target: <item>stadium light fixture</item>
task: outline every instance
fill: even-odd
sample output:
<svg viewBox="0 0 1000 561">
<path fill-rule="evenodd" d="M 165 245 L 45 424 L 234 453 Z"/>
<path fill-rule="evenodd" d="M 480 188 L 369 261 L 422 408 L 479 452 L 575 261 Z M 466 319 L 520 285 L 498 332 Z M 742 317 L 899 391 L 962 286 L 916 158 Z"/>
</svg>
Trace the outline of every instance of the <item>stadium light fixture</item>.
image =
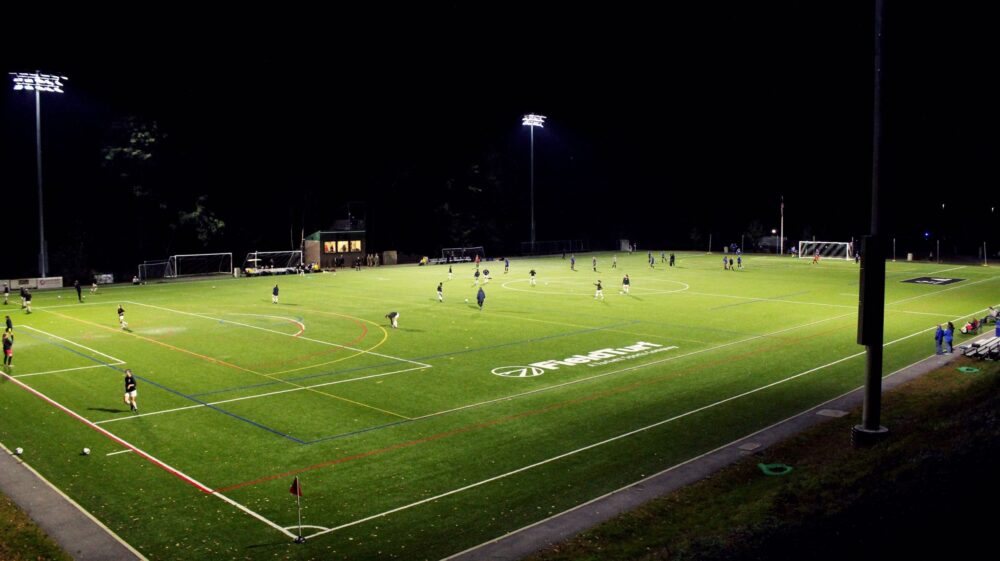
<svg viewBox="0 0 1000 561">
<path fill-rule="evenodd" d="M 528 114 L 522 117 L 522 126 L 529 126 L 530 134 L 530 155 L 530 206 L 531 228 L 530 234 L 531 252 L 534 253 L 536 238 L 536 233 L 534 211 L 534 162 L 533 139 L 533 131 L 535 127 L 544 127 L 545 116 L 533 114 Z"/>
<path fill-rule="evenodd" d="M 40 277 L 48 277 L 48 266 L 47 251 L 44 233 L 43 193 L 42 165 L 41 154 L 40 105 L 41 93 L 64 93 L 63 83 L 69 79 L 64 76 L 43 74 L 37 71 L 33 73 L 11 72 L 14 91 L 25 91 L 34 92 L 35 96 L 36 116 L 36 156 L 37 172 L 40 252 L 39 253 L 39 265 Z"/>
</svg>

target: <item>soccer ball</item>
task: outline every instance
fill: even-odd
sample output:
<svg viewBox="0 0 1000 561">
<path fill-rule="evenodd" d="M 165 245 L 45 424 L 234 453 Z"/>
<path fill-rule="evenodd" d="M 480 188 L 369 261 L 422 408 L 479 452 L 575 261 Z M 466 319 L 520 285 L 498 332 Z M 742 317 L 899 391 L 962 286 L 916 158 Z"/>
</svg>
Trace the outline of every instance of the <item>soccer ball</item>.
<svg viewBox="0 0 1000 561">
<path fill-rule="evenodd" d="M 90 449 L 86 447 L 84 449 L 83 447 L 82 454 L 85 455 L 89 455 L 90 453 Z"/>
<path fill-rule="evenodd" d="M 621 294 L 625 294 L 624 293 L 623 291 L 619 291 L 620 296 Z"/>
<path fill-rule="evenodd" d="M 61 299 L 61 295 L 57 295 L 57 299 Z"/>
<path fill-rule="evenodd" d="M 21 447 L 17 447 L 14 451 L 15 455 L 19 456 L 23 454 L 23 450 Z"/>
<path fill-rule="evenodd" d="M 469 302 L 468 298 L 465 298 L 465 303 L 467 304 Z"/>
</svg>

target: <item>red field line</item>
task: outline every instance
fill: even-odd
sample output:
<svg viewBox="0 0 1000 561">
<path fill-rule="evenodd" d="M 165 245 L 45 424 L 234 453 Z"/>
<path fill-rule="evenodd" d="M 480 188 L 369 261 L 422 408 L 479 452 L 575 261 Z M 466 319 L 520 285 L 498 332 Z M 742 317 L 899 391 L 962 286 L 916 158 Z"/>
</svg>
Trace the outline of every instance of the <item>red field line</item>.
<svg viewBox="0 0 1000 561">
<path fill-rule="evenodd" d="M 155 466 L 165 471 L 208 495 L 216 492 L 188 476 L 166 464 L 106 430 L 27 385 L 1 371 L 0 374 L 17 385 L 96 431 L 109 439 L 122 446 L 129 449 Z"/>
<path fill-rule="evenodd" d="M 734 360 L 746 358 L 784 348 L 843 329 L 850 326 L 829 329 L 810 335 L 796 338 L 774 345 L 766 346 L 739 354 L 731 355 L 676 371 L 661 377 L 632 383 L 550 405 L 539 409 L 531 410 L 470 425 L 422 438 L 399 443 L 389 446 L 319 463 L 278 474 L 270 475 L 222 487 L 215 491 L 220 493 L 268 482 L 272 480 L 290 477 L 302 473 L 374 456 L 434 441 L 507 422 L 543 414 L 569 406 L 623 393 L 646 386 L 674 379 L 678 376 L 694 373 L 721 365 L 730 363 Z"/>
<path fill-rule="evenodd" d="M 334 347 L 311 353 L 300 355 L 288 359 L 259 363 L 255 365 L 259 368 L 264 368 L 283 365 L 307 359 L 326 355 L 346 350 L 356 350 Z M 349 318 L 362 328 L 362 333 L 353 340 L 343 346 L 350 347 L 360 342 L 365 339 L 368 333 L 367 327 L 364 323 L 353 318 Z M 295 335 L 298 336 L 301 332 Z"/>
</svg>

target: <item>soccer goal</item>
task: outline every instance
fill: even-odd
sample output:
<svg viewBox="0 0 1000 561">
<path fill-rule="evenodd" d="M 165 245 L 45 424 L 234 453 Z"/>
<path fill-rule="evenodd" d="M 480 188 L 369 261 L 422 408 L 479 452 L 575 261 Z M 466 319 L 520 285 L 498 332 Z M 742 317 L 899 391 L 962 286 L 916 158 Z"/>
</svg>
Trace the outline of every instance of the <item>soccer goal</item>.
<svg viewBox="0 0 1000 561">
<path fill-rule="evenodd" d="M 138 278 L 142 281 L 146 281 L 152 279 L 163 279 L 166 275 L 167 266 L 168 260 L 156 260 L 154 261 L 145 261 L 138 266 Z"/>
<path fill-rule="evenodd" d="M 442 248 L 441 261 L 446 262 L 472 261 L 477 255 L 481 258 L 485 258 L 485 251 L 483 246 L 476 246 L 474 247 L 450 248 Z"/>
<path fill-rule="evenodd" d="M 220 274 L 232 275 L 232 253 L 212 253 L 210 254 L 195 254 L 175 255 L 168 258 L 164 275 L 168 278 Z"/>
<path fill-rule="evenodd" d="M 799 258 L 813 258 L 818 251 L 820 257 L 830 259 L 849 259 L 853 258 L 851 243 L 847 242 L 811 241 L 800 241 L 798 254 Z"/>
<path fill-rule="evenodd" d="M 257 251 L 248 253 L 243 264 L 243 269 L 248 275 L 271 274 L 284 274 L 292 272 L 302 267 L 303 261 L 302 250 L 293 251 Z"/>
</svg>

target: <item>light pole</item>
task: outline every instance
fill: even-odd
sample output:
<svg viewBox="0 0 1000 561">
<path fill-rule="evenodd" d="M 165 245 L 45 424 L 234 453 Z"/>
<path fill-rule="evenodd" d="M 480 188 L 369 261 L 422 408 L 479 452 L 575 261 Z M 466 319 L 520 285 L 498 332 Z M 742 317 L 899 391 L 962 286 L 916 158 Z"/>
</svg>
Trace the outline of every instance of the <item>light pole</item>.
<svg viewBox="0 0 1000 561">
<path fill-rule="evenodd" d="M 533 140 L 533 131 L 535 127 L 544 127 L 545 116 L 529 114 L 522 117 L 522 125 L 529 127 L 530 133 L 530 211 L 531 228 L 530 233 L 531 252 L 534 253 L 535 249 L 536 235 L 534 211 L 534 163 Z"/>
<path fill-rule="evenodd" d="M 34 91 L 36 110 L 36 150 L 38 197 L 39 227 L 40 250 L 39 255 L 39 265 L 40 277 L 46 277 L 48 273 L 48 264 L 46 244 L 44 234 L 43 191 L 40 128 L 40 96 L 41 92 L 54 93 L 64 93 L 62 82 L 69 80 L 64 76 L 42 74 L 36 71 L 35 73 L 11 73 L 14 91 Z"/>
<path fill-rule="evenodd" d="M 779 248 L 779 255 L 784 257 L 784 248 L 783 244 L 784 236 L 784 205 L 783 196 L 781 197 L 780 212 L 780 225 Z"/>
</svg>

